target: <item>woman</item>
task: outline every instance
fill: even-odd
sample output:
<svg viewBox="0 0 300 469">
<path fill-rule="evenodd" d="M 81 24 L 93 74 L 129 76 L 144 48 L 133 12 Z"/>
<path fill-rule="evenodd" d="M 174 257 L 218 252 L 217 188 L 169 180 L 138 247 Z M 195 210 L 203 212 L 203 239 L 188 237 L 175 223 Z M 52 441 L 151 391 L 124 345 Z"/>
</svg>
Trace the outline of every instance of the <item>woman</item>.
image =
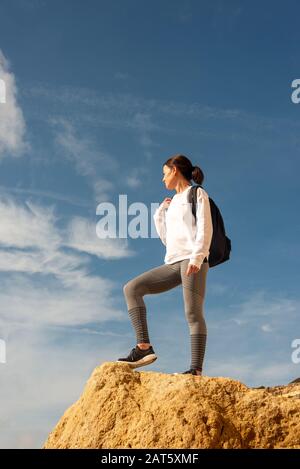
<svg viewBox="0 0 300 469">
<path fill-rule="evenodd" d="M 204 177 L 202 170 L 197 166 L 193 166 L 190 160 L 184 155 L 175 155 L 167 160 L 163 166 L 163 181 L 168 190 L 175 190 L 176 194 L 172 198 L 165 198 L 154 214 L 154 222 L 158 233 L 166 249 L 164 264 L 154 268 L 134 278 L 124 285 L 123 289 L 130 318 L 136 333 L 137 343 L 126 358 L 120 358 L 116 361 L 127 363 L 133 368 L 150 364 L 157 359 L 149 338 L 146 315 L 146 307 L 143 299 L 144 295 L 164 292 L 182 284 L 185 313 L 190 332 L 191 354 L 191 368 L 182 374 L 201 375 L 205 352 L 207 331 L 203 311 L 207 273 L 209 268 L 208 260 L 210 244 L 212 237 L 212 224 L 209 199 L 205 190 L 199 187 L 197 191 L 197 224 L 192 214 L 191 205 L 188 200 L 188 196 L 192 179 L 198 184 L 202 184 Z"/>
</svg>

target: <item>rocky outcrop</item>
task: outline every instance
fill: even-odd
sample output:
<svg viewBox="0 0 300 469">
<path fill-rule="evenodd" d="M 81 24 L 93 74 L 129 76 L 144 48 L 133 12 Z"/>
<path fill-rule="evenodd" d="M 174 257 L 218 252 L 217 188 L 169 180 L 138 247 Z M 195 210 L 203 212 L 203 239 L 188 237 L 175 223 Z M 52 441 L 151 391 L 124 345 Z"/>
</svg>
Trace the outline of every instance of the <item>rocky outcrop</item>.
<svg viewBox="0 0 300 469">
<path fill-rule="evenodd" d="M 106 362 L 95 369 L 88 381 L 80 398 L 64 414 L 45 442 L 44 448 L 165 448 L 198 448 L 300 448 L 300 383 L 296 382 L 286 386 L 250 388 L 238 381 L 223 377 L 214 377 L 186 375 L 176 375 L 147 371 L 132 370 L 127 364 Z"/>
</svg>

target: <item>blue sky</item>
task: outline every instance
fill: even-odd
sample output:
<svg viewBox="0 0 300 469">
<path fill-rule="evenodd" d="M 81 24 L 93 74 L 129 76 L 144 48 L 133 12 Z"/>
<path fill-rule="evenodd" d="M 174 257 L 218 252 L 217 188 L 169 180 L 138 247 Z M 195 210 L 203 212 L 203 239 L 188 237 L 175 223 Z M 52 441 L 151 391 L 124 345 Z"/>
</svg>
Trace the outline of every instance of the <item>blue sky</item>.
<svg viewBox="0 0 300 469">
<path fill-rule="evenodd" d="M 296 1 L 281 2 L 201 1 L 73 1 L 3 0 L 0 6 L 0 77 L 7 85 L 7 101 L 0 105 L 0 277 L 0 338 L 6 342 L 6 363 L 0 364 L 1 383 L 0 448 L 40 447 L 64 411 L 79 397 L 92 370 L 105 361 L 112 361 L 128 352 L 135 344 L 135 336 L 128 317 L 122 287 L 130 278 L 163 263 L 165 248 L 158 238 L 101 240 L 95 236 L 97 204 L 106 201 L 118 204 L 119 194 L 127 194 L 128 204 L 141 201 L 149 207 L 170 195 L 162 182 L 162 164 L 171 155 L 181 152 L 202 168 L 205 175 L 204 188 L 220 207 L 232 245 L 232 259 L 208 272 L 205 308 L 208 336 L 204 373 L 210 376 L 229 376 L 251 386 L 285 384 L 300 375 L 300 365 L 292 362 L 292 341 L 299 337 L 299 192 L 300 106 L 291 102 L 291 82 L 300 76 L 299 46 L 300 36 L 298 21 L 300 8 Z M 159 358 L 148 370 L 170 373 L 187 369 L 191 360 L 188 327 L 184 316 L 182 292 L 180 287 L 163 294 L 146 296 L 150 339 Z"/>
</svg>

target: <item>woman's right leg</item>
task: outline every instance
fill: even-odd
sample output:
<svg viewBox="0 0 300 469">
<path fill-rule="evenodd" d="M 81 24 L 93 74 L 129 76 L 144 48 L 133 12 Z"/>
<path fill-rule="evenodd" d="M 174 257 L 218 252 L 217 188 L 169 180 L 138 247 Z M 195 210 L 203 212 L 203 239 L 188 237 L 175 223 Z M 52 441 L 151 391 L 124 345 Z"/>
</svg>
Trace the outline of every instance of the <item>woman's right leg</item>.
<svg viewBox="0 0 300 469">
<path fill-rule="evenodd" d="M 209 267 L 209 263 L 202 263 L 200 270 L 196 273 L 189 276 L 186 275 L 186 271 L 188 266 L 188 260 L 183 260 L 181 263 L 181 270 L 183 290 L 183 295 L 185 307 L 185 313 L 188 323 L 190 331 L 191 353 L 191 368 L 195 368 L 202 371 L 203 362 L 206 348 L 207 329 L 204 314 L 204 306 L 206 286 L 206 280 Z"/>
<path fill-rule="evenodd" d="M 135 329 L 137 344 L 141 344 L 143 348 L 150 346 L 149 336 L 147 322 L 147 312 L 143 297 L 147 294 L 155 294 L 167 291 L 181 284 L 180 262 L 177 262 L 171 265 L 166 264 L 156 267 L 139 275 L 128 282 L 124 285 L 123 290 L 129 315 L 134 329 Z"/>
</svg>

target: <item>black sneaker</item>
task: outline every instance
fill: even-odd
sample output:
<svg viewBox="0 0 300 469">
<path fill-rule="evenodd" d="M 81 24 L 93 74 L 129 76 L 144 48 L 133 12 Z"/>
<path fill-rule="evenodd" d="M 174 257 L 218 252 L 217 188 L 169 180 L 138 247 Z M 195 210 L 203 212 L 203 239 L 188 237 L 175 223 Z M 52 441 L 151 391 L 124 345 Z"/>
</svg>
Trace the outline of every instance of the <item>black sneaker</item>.
<svg viewBox="0 0 300 469">
<path fill-rule="evenodd" d="M 173 373 L 174 375 L 183 374 L 193 374 L 191 375 L 201 376 L 202 374 L 202 373 L 201 371 L 201 375 L 197 374 L 197 371 L 200 371 L 192 368 L 184 372 L 180 373 Z"/>
<path fill-rule="evenodd" d="M 127 363 L 128 364 L 133 368 L 135 368 L 143 366 L 148 365 L 156 360 L 157 358 L 153 349 L 151 345 L 147 350 L 143 350 L 138 347 L 138 345 L 134 348 L 133 348 L 127 357 L 118 359 L 117 362 Z"/>
</svg>

